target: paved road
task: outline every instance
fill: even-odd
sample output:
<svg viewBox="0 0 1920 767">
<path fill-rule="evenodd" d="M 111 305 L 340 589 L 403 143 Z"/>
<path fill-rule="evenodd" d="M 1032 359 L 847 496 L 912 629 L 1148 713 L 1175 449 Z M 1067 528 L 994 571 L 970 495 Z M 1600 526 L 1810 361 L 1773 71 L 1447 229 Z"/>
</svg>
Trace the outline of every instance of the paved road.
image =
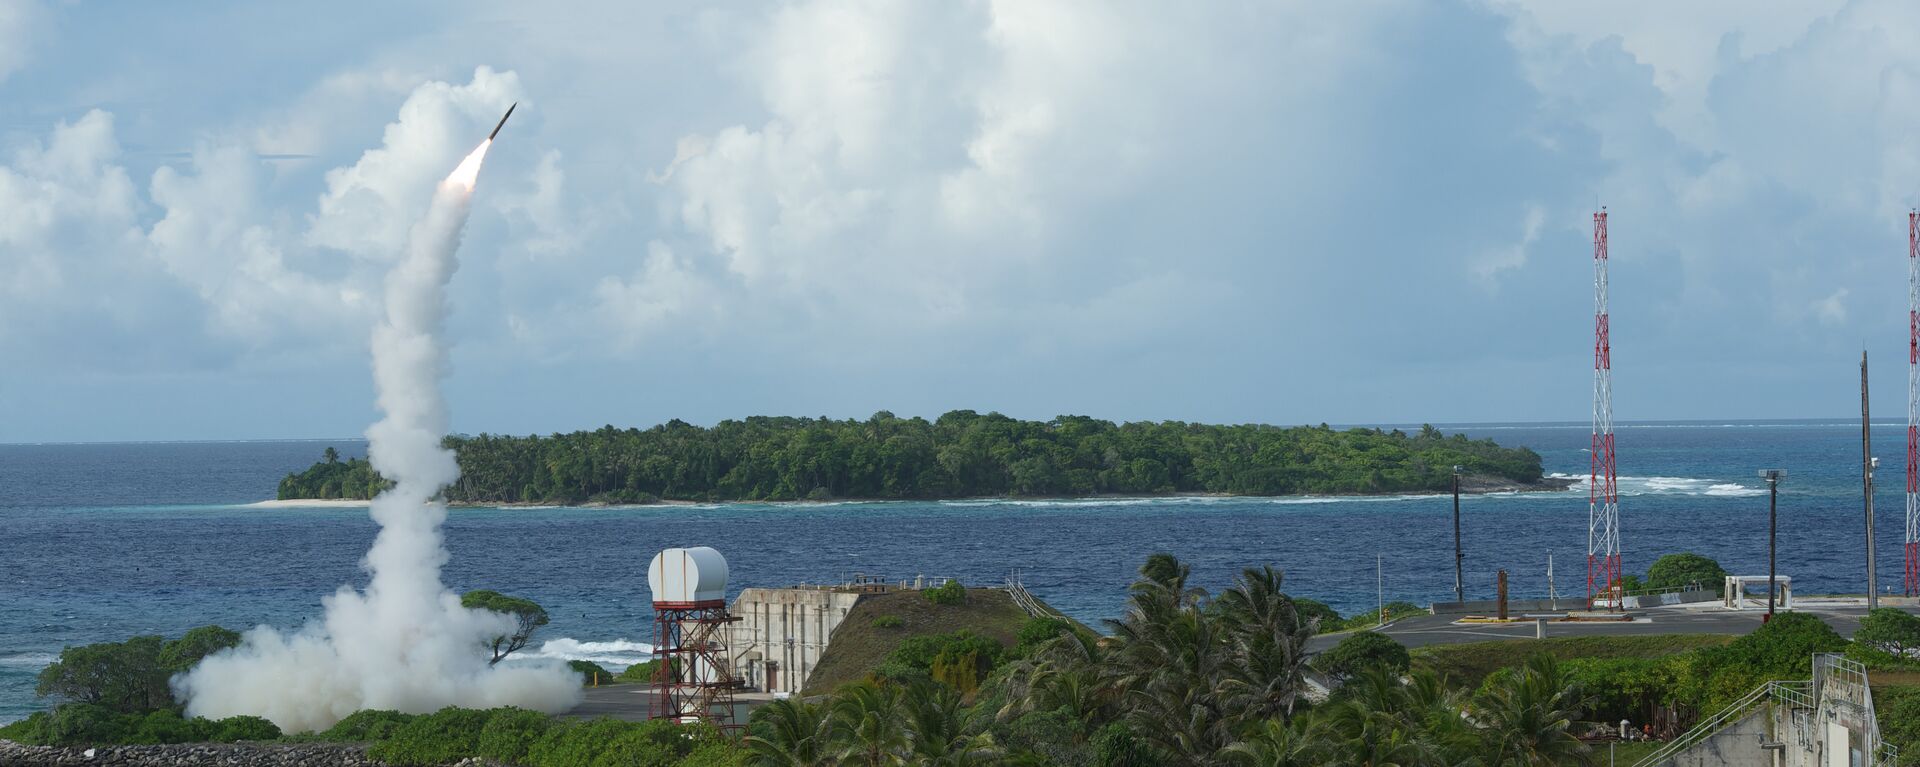
<svg viewBox="0 0 1920 767">
<path fill-rule="evenodd" d="M 1547 637 L 1682 634 L 1711 634 L 1738 635 L 1750 632 L 1760 626 L 1765 610 L 1731 611 L 1715 607 L 1665 607 L 1636 611 L 1637 620 L 1631 623 L 1571 622 L 1548 620 L 1546 630 Z M 1421 615 L 1394 622 L 1381 631 L 1409 648 L 1437 645 L 1512 639 L 1533 639 L 1537 633 L 1534 621 L 1504 625 L 1456 625 L 1459 615 Z M 1796 605 L 1796 611 L 1818 615 L 1844 636 L 1850 636 L 1857 628 L 1867 609 L 1863 606 L 1813 602 L 1809 600 Z M 1327 635 L 1310 640 L 1309 650 L 1316 653 L 1329 649 L 1346 635 Z M 1564 614 L 1542 613 L 1539 617 L 1559 618 Z"/>
</svg>

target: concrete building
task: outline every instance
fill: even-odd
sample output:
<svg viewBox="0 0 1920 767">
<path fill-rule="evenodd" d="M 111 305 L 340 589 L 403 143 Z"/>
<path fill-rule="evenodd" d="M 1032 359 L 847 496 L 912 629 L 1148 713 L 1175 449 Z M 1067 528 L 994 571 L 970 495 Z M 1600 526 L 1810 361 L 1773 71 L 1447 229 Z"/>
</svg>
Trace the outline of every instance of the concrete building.
<svg viewBox="0 0 1920 767">
<path fill-rule="evenodd" d="M 743 588 L 729 611 L 739 620 L 732 625 L 728 643 L 733 673 L 748 686 L 768 692 L 798 694 L 825 651 L 831 635 L 863 596 L 862 592 L 819 588 Z"/>
</svg>

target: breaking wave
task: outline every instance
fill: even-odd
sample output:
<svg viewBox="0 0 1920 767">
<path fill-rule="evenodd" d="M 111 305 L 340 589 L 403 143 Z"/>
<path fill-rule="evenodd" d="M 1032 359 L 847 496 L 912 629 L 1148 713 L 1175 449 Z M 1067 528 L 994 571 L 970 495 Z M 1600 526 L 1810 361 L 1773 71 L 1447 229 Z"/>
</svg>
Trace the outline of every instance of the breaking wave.
<svg viewBox="0 0 1920 767">
<path fill-rule="evenodd" d="M 1664 476 L 1644 477 L 1619 476 L 1616 480 L 1620 496 L 1671 495 L 1723 497 L 1749 497 L 1763 495 L 1767 492 L 1764 488 L 1708 479 Z M 1553 478 L 1575 480 L 1568 491 L 1583 494 L 1587 492 L 1590 484 L 1590 476 L 1556 473 L 1548 475 Z"/>
<path fill-rule="evenodd" d="M 646 662 L 652 659 L 653 645 L 646 643 L 630 641 L 624 638 L 608 641 L 582 641 L 566 637 L 561 637 L 542 643 L 538 650 L 531 653 L 521 653 L 527 658 L 555 659 L 564 661 L 581 660 L 596 663 L 615 673 L 628 666 Z"/>
</svg>

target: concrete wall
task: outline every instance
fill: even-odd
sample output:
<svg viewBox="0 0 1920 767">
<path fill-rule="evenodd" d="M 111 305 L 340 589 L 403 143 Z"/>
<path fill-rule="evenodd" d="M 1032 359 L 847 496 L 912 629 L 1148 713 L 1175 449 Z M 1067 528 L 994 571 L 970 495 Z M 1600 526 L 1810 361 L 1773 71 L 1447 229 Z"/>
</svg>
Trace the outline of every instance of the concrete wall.
<svg viewBox="0 0 1920 767">
<path fill-rule="evenodd" d="M 730 608 L 732 614 L 742 619 L 730 627 L 729 646 L 733 673 L 753 688 L 773 692 L 798 693 L 826 649 L 831 635 L 862 595 L 814 589 L 779 589 L 749 588 L 742 591 Z M 768 663 L 775 664 L 774 685 L 767 689 Z"/>
<path fill-rule="evenodd" d="M 1774 753 L 1763 748 L 1763 742 L 1769 740 L 1770 706 L 1758 706 L 1744 718 L 1662 763 L 1659 767 L 1743 767 L 1774 764 Z"/>
</svg>

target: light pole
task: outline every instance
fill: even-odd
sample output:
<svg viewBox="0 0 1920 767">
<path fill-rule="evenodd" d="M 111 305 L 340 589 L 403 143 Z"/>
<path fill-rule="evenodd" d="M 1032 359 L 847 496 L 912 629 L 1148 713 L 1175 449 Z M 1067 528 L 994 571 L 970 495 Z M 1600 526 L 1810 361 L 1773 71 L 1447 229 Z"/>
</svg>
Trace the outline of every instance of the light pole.
<svg viewBox="0 0 1920 767">
<path fill-rule="evenodd" d="M 1878 608 L 1877 592 L 1877 579 L 1875 549 L 1873 497 L 1874 490 L 1873 475 L 1880 461 L 1877 457 L 1869 458 L 1865 481 L 1866 510 L 1867 574 L 1868 606 L 1870 610 Z"/>
<path fill-rule="evenodd" d="M 1764 469 L 1759 472 L 1759 476 L 1766 480 L 1769 486 L 1770 498 L 1769 527 L 1769 602 L 1766 620 L 1770 621 L 1774 614 L 1777 597 L 1776 555 L 1777 529 L 1777 486 L 1779 481 L 1786 477 L 1786 471 L 1774 469 Z"/>
<path fill-rule="evenodd" d="M 1463 577 L 1462 572 L 1464 554 L 1462 546 L 1460 507 L 1460 482 L 1462 467 L 1455 464 L 1452 468 L 1453 519 L 1454 530 L 1456 583 L 1455 588 L 1457 602 L 1464 603 Z"/>
</svg>

